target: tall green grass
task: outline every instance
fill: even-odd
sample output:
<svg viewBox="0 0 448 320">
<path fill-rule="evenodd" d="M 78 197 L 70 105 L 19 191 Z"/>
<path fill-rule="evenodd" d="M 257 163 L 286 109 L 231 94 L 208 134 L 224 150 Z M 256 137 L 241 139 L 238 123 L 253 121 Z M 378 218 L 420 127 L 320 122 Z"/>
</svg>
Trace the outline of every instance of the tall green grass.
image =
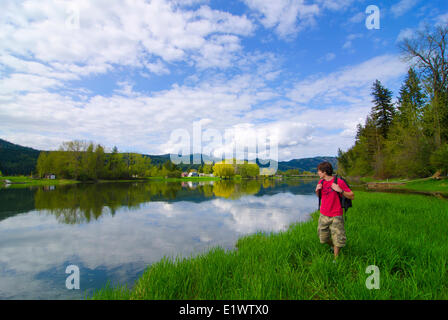
<svg viewBox="0 0 448 320">
<path fill-rule="evenodd" d="M 165 258 L 149 267 L 131 289 L 109 286 L 93 293 L 92 299 L 448 299 L 448 287 L 447 256 L 448 250 L 448 201 L 427 196 L 358 192 L 346 220 L 347 245 L 341 251 L 337 263 L 333 263 L 333 256 L 328 247 L 320 244 L 317 234 L 318 212 L 314 213 L 308 222 L 291 225 L 288 230 L 278 233 L 257 233 L 239 239 L 236 250 L 225 250 L 218 247 L 194 257 L 173 259 Z M 365 284 L 368 276 L 365 269 L 370 265 L 377 265 L 380 271 L 380 289 L 367 289 Z"/>
<path fill-rule="evenodd" d="M 396 185 L 391 188 L 396 189 L 407 189 L 417 191 L 440 192 L 448 192 L 448 178 L 445 177 L 440 179 L 426 178 L 415 179 L 411 180 L 407 179 L 397 178 L 385 180 L 377 180 L 371 177 L 364 177 L 360 179 L 363 183 L 374 182 L 379 182 L 384 183 L 391 182 L 389 183 L 400 182 L 404 184 L 400 185 Z"/>
<path fill-rule="evenodd" d="M 404 186 L 398 186 L 405 189 L 413 190 L 424 191 L 447 192 L 448 192 L 448 179 L 443 179 L 437 180 L 433 179 L 430 179 L 426 180 L 419 180 L 407 182 Z"/>
</svg>

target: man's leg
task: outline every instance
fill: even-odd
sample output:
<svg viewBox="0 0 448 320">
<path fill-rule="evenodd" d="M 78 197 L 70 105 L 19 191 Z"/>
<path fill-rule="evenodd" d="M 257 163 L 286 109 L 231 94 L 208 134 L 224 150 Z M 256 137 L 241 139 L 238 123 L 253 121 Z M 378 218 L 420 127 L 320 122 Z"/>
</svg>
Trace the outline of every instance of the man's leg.
<svg viewBox="0 0 448 320">
<path fill-rule="evenodd" d="M 329 227 L 331 222 L 331 218 L 320 214 L 319 220 L 318 223 L 318 235 L 321 243 L 324 244 L 328 244 L 331 248 L 333 245 L 331 238 L 330 229 Z"/>
<path fill-rule="evenodd" d="M 336 246 L 334 246 L 334 257 L 337 258 L 339 254 L 339 252 L 341 248 Z"/>
<path fill-rule="evenodd" d="M 340 252 L 340 249 L 345 246 L 346 242 L 346 236 L 345 231 L 344 220 L 342 216 L 338 216 L 333 218 L 333 221 L 330 227 L 331 232 L 331 236 L 334 244 L 334 257 L 337 258 Z"/>
</svg>

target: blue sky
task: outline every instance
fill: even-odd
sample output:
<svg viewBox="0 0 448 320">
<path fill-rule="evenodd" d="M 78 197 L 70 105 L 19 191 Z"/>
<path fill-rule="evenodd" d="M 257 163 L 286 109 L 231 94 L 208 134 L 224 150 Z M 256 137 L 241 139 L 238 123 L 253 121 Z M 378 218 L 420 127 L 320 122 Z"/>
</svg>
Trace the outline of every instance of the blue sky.
<svg viewBox="0 0 448 320">
<path fill-rule="evenodd" d="M 244 142 L 258 132 L 276 133 L 279 160 L 326 155 L 336 155 L 337 149 L 347 150 L 354 142 L 357 124 L 363 122 L 371 107 L 370 86 L 376 78 L 396 94 L 409 66 L 401 60 L 397 43 L 405 37 L 411 37 L 425 25 L 448 24 L 448 5 L 446 1 L 400 0 L 393 1 L 321 0 L 283 0 L 273 1 L 251 0 L 172 0 L 19 1 L 5 0 L 0 5 L 0 137 L 15 143 L 46 150 L 56 150 L 61 142 L 78 139 L 98 142 L 110 149 L 116 145 L 120 150 L 153 154 L 176 152 L 185 145 L 173 138 L 173 132 L 187 132 L 193 138 L 193 123 L 200 123 L 202 132 L 213 129 L 224 137 L 225 130 L 235 130 L 233 136 L 217 148 L 218 153 L 229 150 L 233 143 Z M 366 26 L 366 7 L 376 5 L 380 11 L 380 28 L 368 30 Z"/>
</svg>

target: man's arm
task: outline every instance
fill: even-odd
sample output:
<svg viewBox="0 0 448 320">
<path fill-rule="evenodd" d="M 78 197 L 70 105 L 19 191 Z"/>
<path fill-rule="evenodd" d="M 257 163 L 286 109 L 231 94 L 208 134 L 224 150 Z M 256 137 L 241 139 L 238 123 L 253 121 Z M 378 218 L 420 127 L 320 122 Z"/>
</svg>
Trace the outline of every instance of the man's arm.
<svg viewBox="0 0 448 320">
<path fill-rule="evenodd" d="M 354 195 L 353 191 L 348 192 L 344 191 L 343 190 L 341 194 L 345 197 L 351 200 L 354 200 Z"/>
<path fill-rule="evenodd" d="M 331 186 L 333 190 L 341 194 L 345 197 L 351 200 L 355 199 L 354 198 L 354 194 L 353 191 L 345 191 L 338 185 L 334 183 L 333 182 L 332 186 Z"/>
</svg>

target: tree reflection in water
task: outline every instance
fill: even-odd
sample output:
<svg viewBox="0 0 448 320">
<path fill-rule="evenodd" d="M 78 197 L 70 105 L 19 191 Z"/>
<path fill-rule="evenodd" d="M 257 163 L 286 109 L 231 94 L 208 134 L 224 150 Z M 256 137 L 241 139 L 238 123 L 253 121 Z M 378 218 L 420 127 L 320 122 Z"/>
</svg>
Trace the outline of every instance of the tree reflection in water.
<svg viewBox="0 0 448 320">
<path fill-rule="evenodd" d="M 118 208 L 126 207 L 130 210 L 135 210 L 140 208 L 142 204 L 152 201 L 162 201 L 166 202 L 181 201 L 206 201 L 214 197 L 220 197 L 232 199 L 237 199 L 245 195 L 253 195 L 259 193 L 261 188 L 265 189 L 275 187 L 277 183 L 299 185 L 298 181 L 280 182 L 270 179 L 263 180 L 241 180 L 237 181 L 229 180 L 202 182 L 181 182 L 115 183 L 81 184 L 66 186 L 58 186 L 54 189 L 46 188 L 39 188 L 35 194 L 35 209 L 44 210 L 56 216 L 59 223 L 72 224 L 88 223 L 97 220 L 102 216 L 107 215 L 114 216 Z"/>
</svg>

